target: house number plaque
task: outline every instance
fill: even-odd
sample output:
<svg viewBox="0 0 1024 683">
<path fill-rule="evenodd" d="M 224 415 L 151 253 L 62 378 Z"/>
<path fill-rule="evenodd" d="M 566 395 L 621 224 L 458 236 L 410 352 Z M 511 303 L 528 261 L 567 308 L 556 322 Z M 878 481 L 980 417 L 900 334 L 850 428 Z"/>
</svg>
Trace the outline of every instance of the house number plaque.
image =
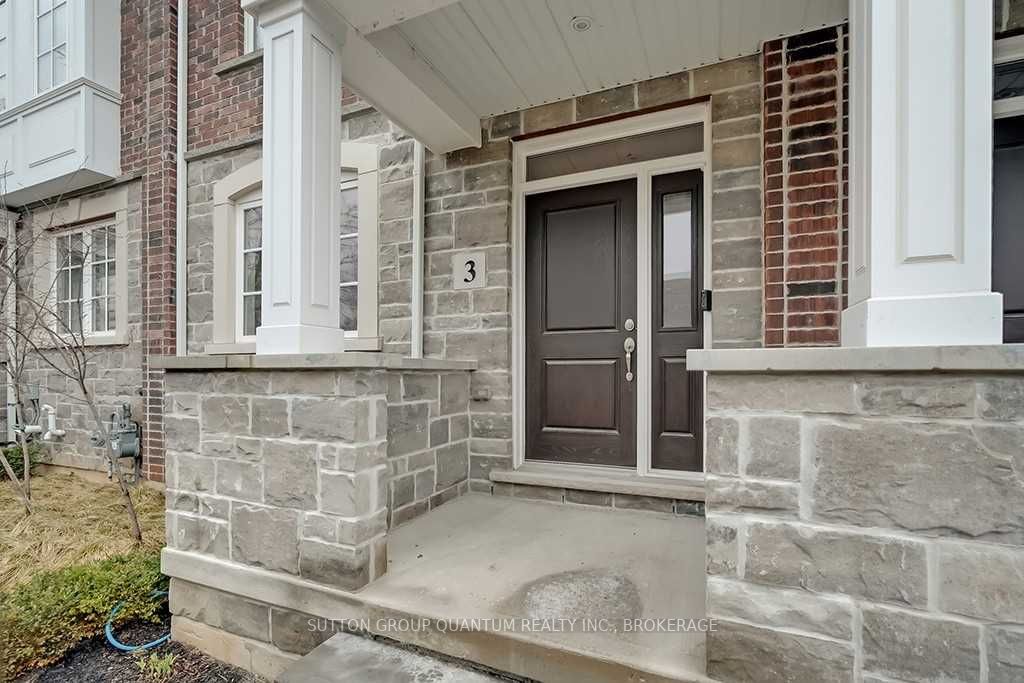
<svg viewBox="0 0 1024 683">
<path fill-rule="evenodd" d="M 485 286 L 486 279 L 485 254 L 483 251 L 463 252 L 452 256 L 452 270 L 453 288 L 457 290 L 481 288 Z"/>
</svg>

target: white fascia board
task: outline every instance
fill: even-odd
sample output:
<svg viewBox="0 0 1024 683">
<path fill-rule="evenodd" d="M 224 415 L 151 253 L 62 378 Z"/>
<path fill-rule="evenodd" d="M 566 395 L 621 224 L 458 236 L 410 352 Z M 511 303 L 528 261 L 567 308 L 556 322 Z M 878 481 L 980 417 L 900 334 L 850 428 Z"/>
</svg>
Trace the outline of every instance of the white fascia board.
<svg viewBox="0 0 1024 683">
<path fill-rule="evenodd" d="M 456 3 L 459 0 L 375 0 L 371 2 L 364 0 L 335 0 L 336 5 L 352 26 L 364 35 L 383 30 L 387 28 Z"/>
<path fill-rule="evenodd" d="M 437 155 L 468 147 L 478 147 L 481 143 L 480 118 L 427 62 L 423 60 L 397 31 L 392 29 L 374 33 L 369 39 L 353 31 L 348 31 L 342 53 L 343 80 L 381 112 Z"/>
</svg>

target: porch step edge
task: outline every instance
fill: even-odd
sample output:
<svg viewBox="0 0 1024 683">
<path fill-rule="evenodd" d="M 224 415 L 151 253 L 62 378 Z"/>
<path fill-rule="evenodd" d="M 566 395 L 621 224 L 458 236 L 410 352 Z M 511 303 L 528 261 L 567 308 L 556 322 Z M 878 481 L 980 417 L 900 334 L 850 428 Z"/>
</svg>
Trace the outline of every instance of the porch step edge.
<svg viewBox="0 0 1024 683">
<path fill-rule="evenodd" d="M 493 482 L 560 488 L 607 493 L 613 493 L 692 501 L 705 501 L 705 491 L 702 473 L 696 473 L 691 480 L 678 480 L 662 477 L 644 477 L 626 474 L 618 475 L 597 474 L 591 472 L 569 473 L 551 471 L 541 467 L 527 465 L 515 470 L 492 470 L 489 474 L 489 479 Z"/>
</svg>

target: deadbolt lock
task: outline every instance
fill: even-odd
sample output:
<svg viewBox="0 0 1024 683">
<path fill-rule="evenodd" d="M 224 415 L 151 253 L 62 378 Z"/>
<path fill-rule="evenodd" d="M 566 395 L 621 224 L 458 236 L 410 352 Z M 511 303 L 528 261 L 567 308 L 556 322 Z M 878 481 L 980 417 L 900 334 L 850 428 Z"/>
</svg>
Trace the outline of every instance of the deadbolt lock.
<svg viewBox="0 0 1024 683">
<path fill-rule="evenodd" d="M 635 324 L 633 318 L 629 318 L 624 322 L 624 327 L 627 332 L 632 332 L 635 328 Z"/>
</svg>

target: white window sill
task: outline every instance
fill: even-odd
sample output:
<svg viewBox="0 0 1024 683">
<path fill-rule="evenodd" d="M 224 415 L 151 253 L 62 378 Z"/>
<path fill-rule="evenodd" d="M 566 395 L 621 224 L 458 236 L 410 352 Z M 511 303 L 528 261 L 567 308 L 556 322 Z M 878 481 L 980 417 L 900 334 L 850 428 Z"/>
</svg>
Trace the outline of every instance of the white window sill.
<svg viewBox="0 0 1024 683">
<path fill-rule="evenodd" d="M 122 332 L 118 332 L 113 334 L 92 334 L 85 336 L 82 342 L 83 346 L 90 348 L 110 346 L 123 346 L 129 343 L 128 335 Z M 61 347 L 55 344 L 47 343 L 37 343 L 36 348 L 41 351 L 62 349 L 77 344 L 79 340 L 73 339 L 66 339 L 66 347 Z"/>
</svg>

